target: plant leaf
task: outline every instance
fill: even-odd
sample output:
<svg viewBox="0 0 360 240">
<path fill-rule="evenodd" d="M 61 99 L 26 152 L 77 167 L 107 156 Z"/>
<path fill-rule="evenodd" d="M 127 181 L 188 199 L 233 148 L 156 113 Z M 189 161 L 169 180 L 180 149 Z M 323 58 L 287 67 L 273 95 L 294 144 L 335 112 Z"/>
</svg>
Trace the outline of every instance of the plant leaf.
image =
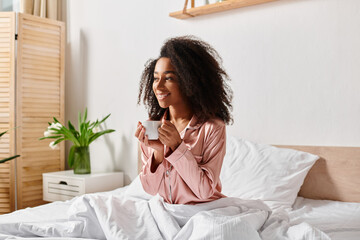
<svg viewBox="0 0 360 240">
<path fill-rule="evenodd" d="M 54 116 L 53 118 L 55 123 L 59 123 L 59 122 Z"/>
<path fill-rule="evenodd" d="M 4 134 L 8 132 L 9 131 L 5 131 L 5 132 L 0 133 L 0 137 L 4 135 Z"/>
<path fill-rule="evenodd" d="M 57 139 L 54 143 L 53 145 L 56 145 L 62 141 L 66 140 L 64 139 L 66 138 L 59 138 L 61 139 Z"/>
<path fill-rule="evenodd" d="M 72 125 L 70 121 L 68 121 L 69 130 L 71 131 L 76 138 L 78 138 L 79 133 L 77 131 L 73 125 Z"/>
<path fill-rule="evenodd" d="M 98 123 L 97 119 L 96 121 L 91 123 L 89 126 L 89 128 L 93 129 L 92 128 L 97 124 L 98 124 Z"/>
<path fill-rule="evenodd" d="M 75 144 L 73 145 L 81 146 L 79 140 L 74 136 L 72 132 L 65 127 L 62 127 L 61 130 L 63 132 L 61 132 L 65 137 L 66 139 L 70 140 Z"/>
<path fill-rule="evenodd" d="M 56 135 L 58 136 L 53 136 L 43 137 L 39 138 L 39 140 L 50 139 L 54 139 L 62 137 L 62 135 Z"/>
<path fill-rule="evenodd" d="M 87 116 L 87 108 L 85 108 L 85 110 L 83 118 L 83 122 L 86 122 Z"/>
<path fill-rule="evenodd" d="M 84 130 L 85 124 L 82 122 L 80 126 L 80 130 L 79 134 L 80 134 L 79 138 L 80 146 L 84 146 L 83 143 L 84 145 L 84 140 L 85 134 Z"/>
<path fill-rule="evenodd" d="M 101 120 L 98 124 L 100 124 L 104 122 L 111 114 L 109 114 Z"/>
<path fill-rule="evenodd" d="M 70 149 L 68 159 L 68 164 L 70 168 L 72 168 L 74 163 L 74 157 L 75 149 L 75 145 L 73 145 Z"/>
<path fill-rule="evenodd" d="M 78 126 L 80 130 L 81 120 L 81 112 L 79 112 L 78 115 Z"/>
<path fill-rule="evenodd" d="M 101 131 L 97 133 L 96 133 L 92 136 L 89 138 L 89 144 L 99 137 L 105 134 L 110 133 L 116 131 L 112 129 L 108 129 L 108 130 Z"/>
<path fill-rule="evenodd" d="M 20 157 L 20 155 L 16 155 L 14 156 L 0 160 L 0 163 L 4 163 L 15 158 Z"/>
</svg>

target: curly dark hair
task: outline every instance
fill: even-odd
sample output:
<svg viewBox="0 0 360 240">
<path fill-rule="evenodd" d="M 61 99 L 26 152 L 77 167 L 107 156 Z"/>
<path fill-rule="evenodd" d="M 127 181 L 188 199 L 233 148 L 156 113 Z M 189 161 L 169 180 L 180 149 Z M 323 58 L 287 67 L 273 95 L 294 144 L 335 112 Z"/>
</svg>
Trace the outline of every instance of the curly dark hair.
<svg viewBox="0 0 360 240">
<path fill-rule="evenodd" d="M 146 64 L 141 78 L 138 99 L 138 105 L 142 100 L 148 111 L 149 118 L 153 120 L 160 120 L 166 110 L 161 108 L 152 89 L 154 78 L 154 71 L 157 60 L 163 57 L 169 58 L 176 71 L 180 90 L 185 99 L 189 104 L 194 114 L 200 122 L 204 122 L 212 118 L 217 117 L 221 119 L 227 124 L 232 123 L 232 117 L 230 112 L 232 109 L 232 91 L 226 82 L 229 78 L 227 74 L 221 65 L 222 59 L 214 48 L 207 43 L 193 36 L 183 36 L 167 39 L 161 49 L 160 56 L 156 59 L 150 59 Z"/>
</svg>

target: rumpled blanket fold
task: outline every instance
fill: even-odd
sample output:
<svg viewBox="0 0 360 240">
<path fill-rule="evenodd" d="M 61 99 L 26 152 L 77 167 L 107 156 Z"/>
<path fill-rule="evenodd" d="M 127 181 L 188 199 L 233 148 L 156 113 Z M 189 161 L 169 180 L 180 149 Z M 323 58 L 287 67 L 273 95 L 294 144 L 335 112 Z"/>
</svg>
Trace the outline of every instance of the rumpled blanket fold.
<svg viewBox="0 0 360 240">
<path fill-rule="evenodd" d="M 79 197 L 73 201 L 67 212 L 68 218 L 49 221 L 25 222 L 4 224 L 0 224 L 0 233 L 22 237 L 59 237 L 105 239 L 226 239 L 237 239 L 241 236 L 245 239 L 261 239 L 258 232 L 270 214 L 268 207 L 260 201 L 246 201 L 236 198 L 224 198 L 212 202 L 195 205 L 175 205 L 164 203 L 161 197 L 156 196 L 148 200 L 129 198 L 123 194 L 107 196 L 91 194 Z"/>
<path fill-rule="evenodd" d="M 205 239 L 288 240 L 301 239 L 316 240 L 330 240 L 327 235 L 306 223 L 301 223 L 290 226 L 288 213 L 284 211 L 272 212 L 261 200 L 245 200 L 229 197 L 216 200 L 211 202 L 193 205 L 179 205 L 165 203 L 159 195 L 153 197 L 138 190 L 142 190 L 140 181 L 135 180 L 127 189 L 104 193 L 87 194 L 66 202 L 56 202 L 38 207 L 17 211 L 13 213 L 0 216 L 0 239 L 32 239 L 40 237 L 44 239 L 161 239 L 169 240 L 196 239 Z"/>
</svg>

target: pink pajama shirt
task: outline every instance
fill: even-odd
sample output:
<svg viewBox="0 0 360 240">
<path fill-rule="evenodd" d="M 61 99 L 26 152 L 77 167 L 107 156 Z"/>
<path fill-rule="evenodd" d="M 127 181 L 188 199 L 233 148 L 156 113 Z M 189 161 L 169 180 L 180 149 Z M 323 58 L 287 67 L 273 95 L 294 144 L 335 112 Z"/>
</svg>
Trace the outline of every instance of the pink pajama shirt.
<svg viewBox="0 0 360 240">
<path fill-rule="evenodd" d="M 226 196 L 221 193 L 221 183 L 219 177 L 226 149 L 226 130 L 225 123 L 219 119 L 213 119 L 203 123 L 199 123 L 194 115 L 186 127 L 180 134 L 183 141 L 174 152 L 167 156 L 169 148 L 165 145 L 164 154 L 165 158 L 153 174 L 150 169 L 153 159 L 153 149 L 141 144 L 143 166 L 140 175 L 140 179 L 143 187 L 146 192 L 152 195 L 159 194 L 166 202 L 176 204 L 192 204 L 212 201 Z"/>
</svg>

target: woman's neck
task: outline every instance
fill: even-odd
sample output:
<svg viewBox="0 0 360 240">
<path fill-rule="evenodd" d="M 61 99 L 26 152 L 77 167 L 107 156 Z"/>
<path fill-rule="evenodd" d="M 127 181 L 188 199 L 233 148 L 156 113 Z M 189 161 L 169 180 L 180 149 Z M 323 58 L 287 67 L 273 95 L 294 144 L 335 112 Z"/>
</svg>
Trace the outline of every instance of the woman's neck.
<svg viewBox="0 0 360 240">
<path fill-rule="evenodd" d="M 183 130 L 191 119 L 193 115 L 193 114 L 190 108 L 188 107 L 175 108 L 171 106 L 169 108 L 170 120 L 176 127 L 177 128 L 179 132 Z"/>
</svg>

